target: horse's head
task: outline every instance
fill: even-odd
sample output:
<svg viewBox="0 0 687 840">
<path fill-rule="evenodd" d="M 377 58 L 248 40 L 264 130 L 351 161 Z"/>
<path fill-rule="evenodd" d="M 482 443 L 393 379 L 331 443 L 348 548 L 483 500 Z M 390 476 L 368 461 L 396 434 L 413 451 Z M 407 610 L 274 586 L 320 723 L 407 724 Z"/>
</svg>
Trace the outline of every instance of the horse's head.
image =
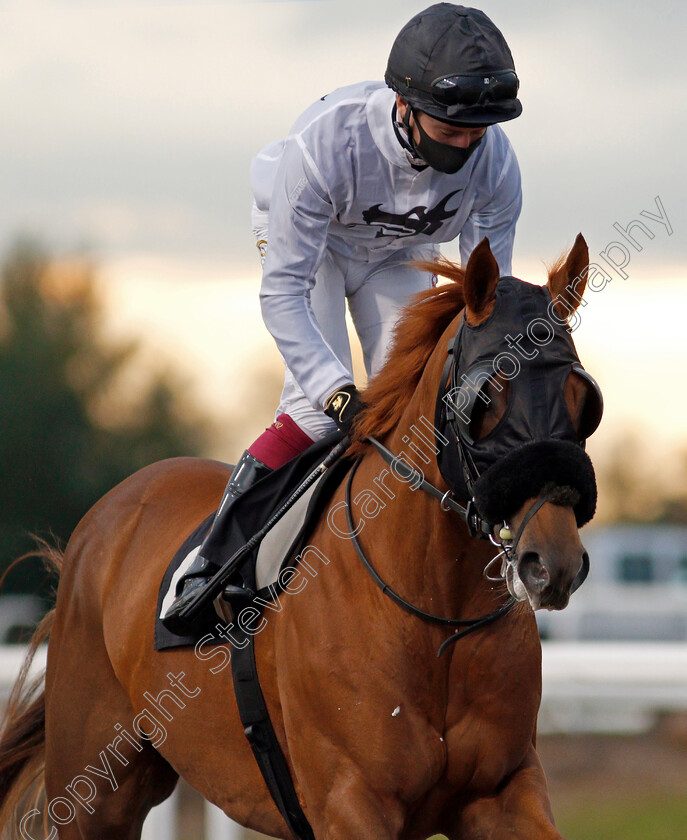
<svg viewBox="0 0 687 840">
<path fill-rule="evenodd" d="M 434 422 L 447 441 L 438 455 L 441 472 L 457 498 L 472 499 L 482 519 L 489 523 L 506 548 L 502 570 L 512 595 L 536 608 L 562 609 L 586 575 L 589 561 L 576 529 L 593 517 L 597 500 L 593 466 L 584 451 L 584 442 L 601 420 L 602 400 L 598 386 L 580 364 L 567 321 L 579 304 L 586 282 L 589 250 L 580 234 L 566 260 L 551 272 L 546 288 L 508 277 L 500 278 L 498 267 L 485 238 L 470 256 L 463 282 L 465 308 L 451 344 Z"/>
</svg>

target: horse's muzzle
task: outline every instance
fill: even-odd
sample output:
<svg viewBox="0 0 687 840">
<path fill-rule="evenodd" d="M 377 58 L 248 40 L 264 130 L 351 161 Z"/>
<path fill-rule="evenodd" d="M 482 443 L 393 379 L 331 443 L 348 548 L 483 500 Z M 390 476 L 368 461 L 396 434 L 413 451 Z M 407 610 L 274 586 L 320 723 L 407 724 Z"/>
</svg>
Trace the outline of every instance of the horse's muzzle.
<svg viewBox="0 0 687 840">
<path fill-rule="evenodd" d="M 520 555 L 514 571 L 521 584 L 528 601 L 533 609 L 561 610 L 566 607 L 572 594 L 579 586 L 589 564 L 588 555 L 582 546 L 580 552 L 573 552 L 566 558 L 560 556 L 549 559 L 540 555 L 537 551 L 529 550 Z"/>
</svg>

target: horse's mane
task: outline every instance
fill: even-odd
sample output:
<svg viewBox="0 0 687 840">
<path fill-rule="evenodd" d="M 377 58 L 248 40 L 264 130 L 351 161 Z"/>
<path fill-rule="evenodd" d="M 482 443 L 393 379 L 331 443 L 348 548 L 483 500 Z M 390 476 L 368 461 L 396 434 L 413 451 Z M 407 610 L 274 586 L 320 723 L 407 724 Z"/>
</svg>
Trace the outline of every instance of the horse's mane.
<svg viewBox="0 0 687 840">
<path fill-rule="evenodd" d="M 351 454 L 362 454 L 366 437 L 382 437 L 397 425 L 416 388 L 431 354 L 447 326 L 465 305 L 463 286 L 466 271 L 446 258 L 441 257 L 435 261 L 420 261 L 413 263 L 414 267 L 452 280 L 451 284 L 436 287 L 416 295 L 412 303 L 405 308 L 394 329 L 390 351 L 383 367 L 369 383 L 363 394 L 366 405 L 358 415 Z M 561 270 L 567 261 L 564 253 L 547 266 L 549 284 L 554 275 Z"/>
<path fill-rule="evenodd" d="M 365 438 L 369 436 L 382 437 L 398 424 L 401 416 L 413 394 L 431 354 L 447 326 L 464 306 L 463 286 L 464 270 L 447 259 L 441 258 L 435 261 L 413 263 L 414 267 L 439 275 L 453 281 L 450 285 L 442 285 L 420 293 L 405 309 L 394 329 L 391 347 L 385 364 L 369 383 L 363 394 L 366 405 L 357 418 L 355 435 L 357 442 L 351 452 L 362 451 Z"/>
</svg>

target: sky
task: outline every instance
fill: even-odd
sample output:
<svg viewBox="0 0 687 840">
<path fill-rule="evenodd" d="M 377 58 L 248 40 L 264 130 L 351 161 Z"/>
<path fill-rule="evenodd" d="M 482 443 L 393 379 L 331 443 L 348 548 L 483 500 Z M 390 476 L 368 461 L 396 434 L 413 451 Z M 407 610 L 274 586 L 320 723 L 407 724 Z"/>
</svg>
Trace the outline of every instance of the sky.
<svg viewBox="0 0 687 840">
<path fill-rule="evenodd" d="M 298 114 L 317 98 L 341 85 L 382 78 L 390 45 L 402 25 L 427 3 L 402 0 L 303 0 L 299 2 L 217 2 L 53 0 L 0 0 L 0 254 L 19 232 L 35 233 L 59 253 L 87 247 L 97 259 L 114 329 L 138 331 L 198 380 L 203 397 L 223 408 L 241 387 L 242 372 L 255 357 L 277 358 L 258 316 L 259 269 L 250 228 L 249 162 L 265 143 L 285 135 Z M 652 440 L 687 444 L 684 422 L 687 398 L 676 386 L 686 354 L 681 314 L 687 303 L 687 167 L 684 163 L 687 129 L 686 64 L 687 6 L 673 2 L 644 3 L 613 0 L 566 2 L 488 0 L 479 6 L 497 23 L 509 42 L 521 82 L 522 117 L 504 126 L 521 165 L 524 201 L 514 249 L 514 274 L 543 283 L 545 267 L 583 231 L 593 257 L 614 279 L 591 299 L 575 336 L 583 361 L 605 388 L 607 410 L 602 441 L 622 427 L 650 429 Z M 636 233 L 641 252 L 627 243 L 614 225 L 625 227 L 639 219 L 654 234 Z M 630 254 L 625 279 L 603 261 L 602 251 L 619 262 L 623 252 L 608 246 L 621 241 Z M 641 212 L 659 215 L 661 206 L 669 223 L 662 225 Z M 445 253 L 457 257 L 457 246 L 448 246 Z"/>
</svg>

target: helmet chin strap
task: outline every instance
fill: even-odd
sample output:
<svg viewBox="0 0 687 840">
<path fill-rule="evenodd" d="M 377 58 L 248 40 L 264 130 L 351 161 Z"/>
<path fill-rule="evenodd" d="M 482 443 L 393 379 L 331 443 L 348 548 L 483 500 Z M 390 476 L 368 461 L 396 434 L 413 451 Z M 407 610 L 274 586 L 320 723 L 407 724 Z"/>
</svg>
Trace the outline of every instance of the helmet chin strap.
<svg viewBox="0 0 687 840">
<path fill-rule="evenodd" d="M 401 121 L 398 120 L 398 111 L 397 104 L 394 103 L 392 114 L 392 122 L 396 136 L 400 144 L 412 157 L 411 163 L 415 168 L 422 169 L 426 168 L 428 165 L 420 155 L 415 147 L 409 120 L 411 115 L 412 107 L 408 102 L 405 113 Z M 401 126 L 404 130 L 405 134 L 400 130 Z"/>
</svg>

